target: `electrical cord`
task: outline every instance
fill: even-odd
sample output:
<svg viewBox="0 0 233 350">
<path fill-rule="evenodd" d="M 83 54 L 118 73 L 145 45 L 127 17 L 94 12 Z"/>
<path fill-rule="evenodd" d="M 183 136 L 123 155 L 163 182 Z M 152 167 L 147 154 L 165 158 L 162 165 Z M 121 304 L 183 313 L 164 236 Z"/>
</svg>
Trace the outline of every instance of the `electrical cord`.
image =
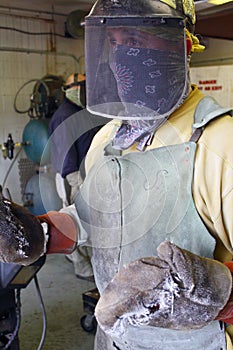
<svg viewBox="0 0 233 350">
<path fill-rule="evenodd" d="M 5 195 L 5 197 L 11 201 L 12 201 L 12 198 L 9 188 L 5 188 L 6 197 Z"/>
<path fill-rule="evenodd" d="M 0 26 L 0 29 L 7 30 L 15 31 L 21 33 L 29 35 L 49 35 L 53 34 L 52 35 L 64 38 L 66 38 L 66 36 L 61 34 L 48 32 L 30 32 L 15 28 L 12 27 Z"/>
<path fill-rule="evenodd" d="M 43 346 L 45 340 L 47 325 L 47 321 L 45 308 L 42 297 L 41 292 L 40 290 L 37 276 L 35 274 L 34 279 L 34 280 L 37 292 L 40 301 L 41 311 L 42 309 L 43 323 L 43 329 L 41 338 L 39 346 L 37 349 L 37 350 L 41 350 Z"/>
</svg>

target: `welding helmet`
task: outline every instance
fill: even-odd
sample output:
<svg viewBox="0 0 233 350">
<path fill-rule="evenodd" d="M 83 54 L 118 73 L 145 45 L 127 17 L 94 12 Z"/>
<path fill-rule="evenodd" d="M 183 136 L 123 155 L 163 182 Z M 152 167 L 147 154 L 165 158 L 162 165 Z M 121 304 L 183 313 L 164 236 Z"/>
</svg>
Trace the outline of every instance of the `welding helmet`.
<svg viewBox="0 0 233 350">
<path fill-rule="evenodd" d="M 185 31 L 187 27 L 189 32 L 193 32 L 195 20 L 194 4 L 192 0 L 98 0 L 85 20 L 85 50 L 87 82 L 87 109 L 92 113 L 111 118 L 128 119 L 157 119 L 171 114 L 182 102 L 189 92 L 188 70 L 186 48 L 186 38 Z"/>
</svg>

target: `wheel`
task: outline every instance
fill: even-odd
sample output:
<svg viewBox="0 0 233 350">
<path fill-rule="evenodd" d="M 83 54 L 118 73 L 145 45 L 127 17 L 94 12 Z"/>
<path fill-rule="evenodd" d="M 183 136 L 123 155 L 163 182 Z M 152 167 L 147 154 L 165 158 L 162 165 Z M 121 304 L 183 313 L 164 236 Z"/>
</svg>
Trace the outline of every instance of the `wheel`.
<svg viewBox="0 0 233 350">
<path fill-rule="evenodd" d="M 94 332 L 96 331 L 97 323 L 94 315 L 85 315 L 81 317 L 80 322 L 82 328 L 87 332 Z"/>
</svg>

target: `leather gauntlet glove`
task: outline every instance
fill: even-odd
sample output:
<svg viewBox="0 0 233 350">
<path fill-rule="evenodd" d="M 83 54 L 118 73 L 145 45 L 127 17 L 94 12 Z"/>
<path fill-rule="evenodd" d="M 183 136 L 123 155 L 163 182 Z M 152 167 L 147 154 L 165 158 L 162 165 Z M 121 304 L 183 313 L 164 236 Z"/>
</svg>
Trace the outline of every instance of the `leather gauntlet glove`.
<svg viewBox="0 0 233 350">
<path fill-rule="evenodd" d="M 51 254 L 58 253 L 69 254 L 73 252 L 76 246 L 77 238 L 77 230 L 73 220 L 70 215 L 54 211 L 49 211 L 48 213 L 40 216 L 37 216 L 42 224 L 45 223 L 48 225 L 47 236 L 48 234 L 48 241 L 47 245 L 46 254 Z"/>
<path fill-rule="evenodd" d="M 0 261 L 7 263 L 14 263 L 24 265 L 28 265 L 34 262 L 44 253 L 45 245 L 45 236 L 40 221 L 25 208 L 3 197 L 3 196 L 0 190 Z"/>
<path fill-rule="evenodd" d="M 14 263 L 22 265 L 29 265 L 36 261 L 42 254 L 60 253 L 69 254 L 76 248 L 77 231 L 72 218 L 68 214 L 53 212 L 37 217 L 30 213 L 26 208 L 15 203 L 3 197 L 1 190 L 0 191 L 0 261 L 7 263 Z M 46 228 L 42 227 L 46 222 Z"/>
<path fill-rule="evenodd" d="M 219 312 L 228 301 L 232 287 L 232 279 L 230 270 L 223 264 L 215 260 L 200 257 L 169 242 L 162 242 L 158 248 L 158 257 L 141 258 L 123 267 L 105 289 L 96 307 L 95 314 L 100 327 L 106 332 L 115 336 L 123 333 L 128 324 L 137 325 L 147 325 L 171 329 L 182 330 L 197 329 L 203 327 L 216 318 Z"/>
</svg>

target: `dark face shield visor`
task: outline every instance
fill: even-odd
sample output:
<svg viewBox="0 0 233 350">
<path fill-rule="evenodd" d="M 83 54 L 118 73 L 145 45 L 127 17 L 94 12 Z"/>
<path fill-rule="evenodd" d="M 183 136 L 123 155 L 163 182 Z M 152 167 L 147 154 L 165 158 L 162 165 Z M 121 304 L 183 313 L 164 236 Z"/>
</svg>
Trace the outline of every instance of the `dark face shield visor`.
<svg viewBox="0 0 233 350">
<path fill-rule="evenodd" d="M 90 18 L 85 21 L 86 49 L 87 109 L 92 113 L 106 117 L 123 119 L 156 119 L 169 116 L 180 104 L 187 92 L 187 70 L 185 28 L 183 19 L 171 18 L 120 18 Z"/>
</svg>

